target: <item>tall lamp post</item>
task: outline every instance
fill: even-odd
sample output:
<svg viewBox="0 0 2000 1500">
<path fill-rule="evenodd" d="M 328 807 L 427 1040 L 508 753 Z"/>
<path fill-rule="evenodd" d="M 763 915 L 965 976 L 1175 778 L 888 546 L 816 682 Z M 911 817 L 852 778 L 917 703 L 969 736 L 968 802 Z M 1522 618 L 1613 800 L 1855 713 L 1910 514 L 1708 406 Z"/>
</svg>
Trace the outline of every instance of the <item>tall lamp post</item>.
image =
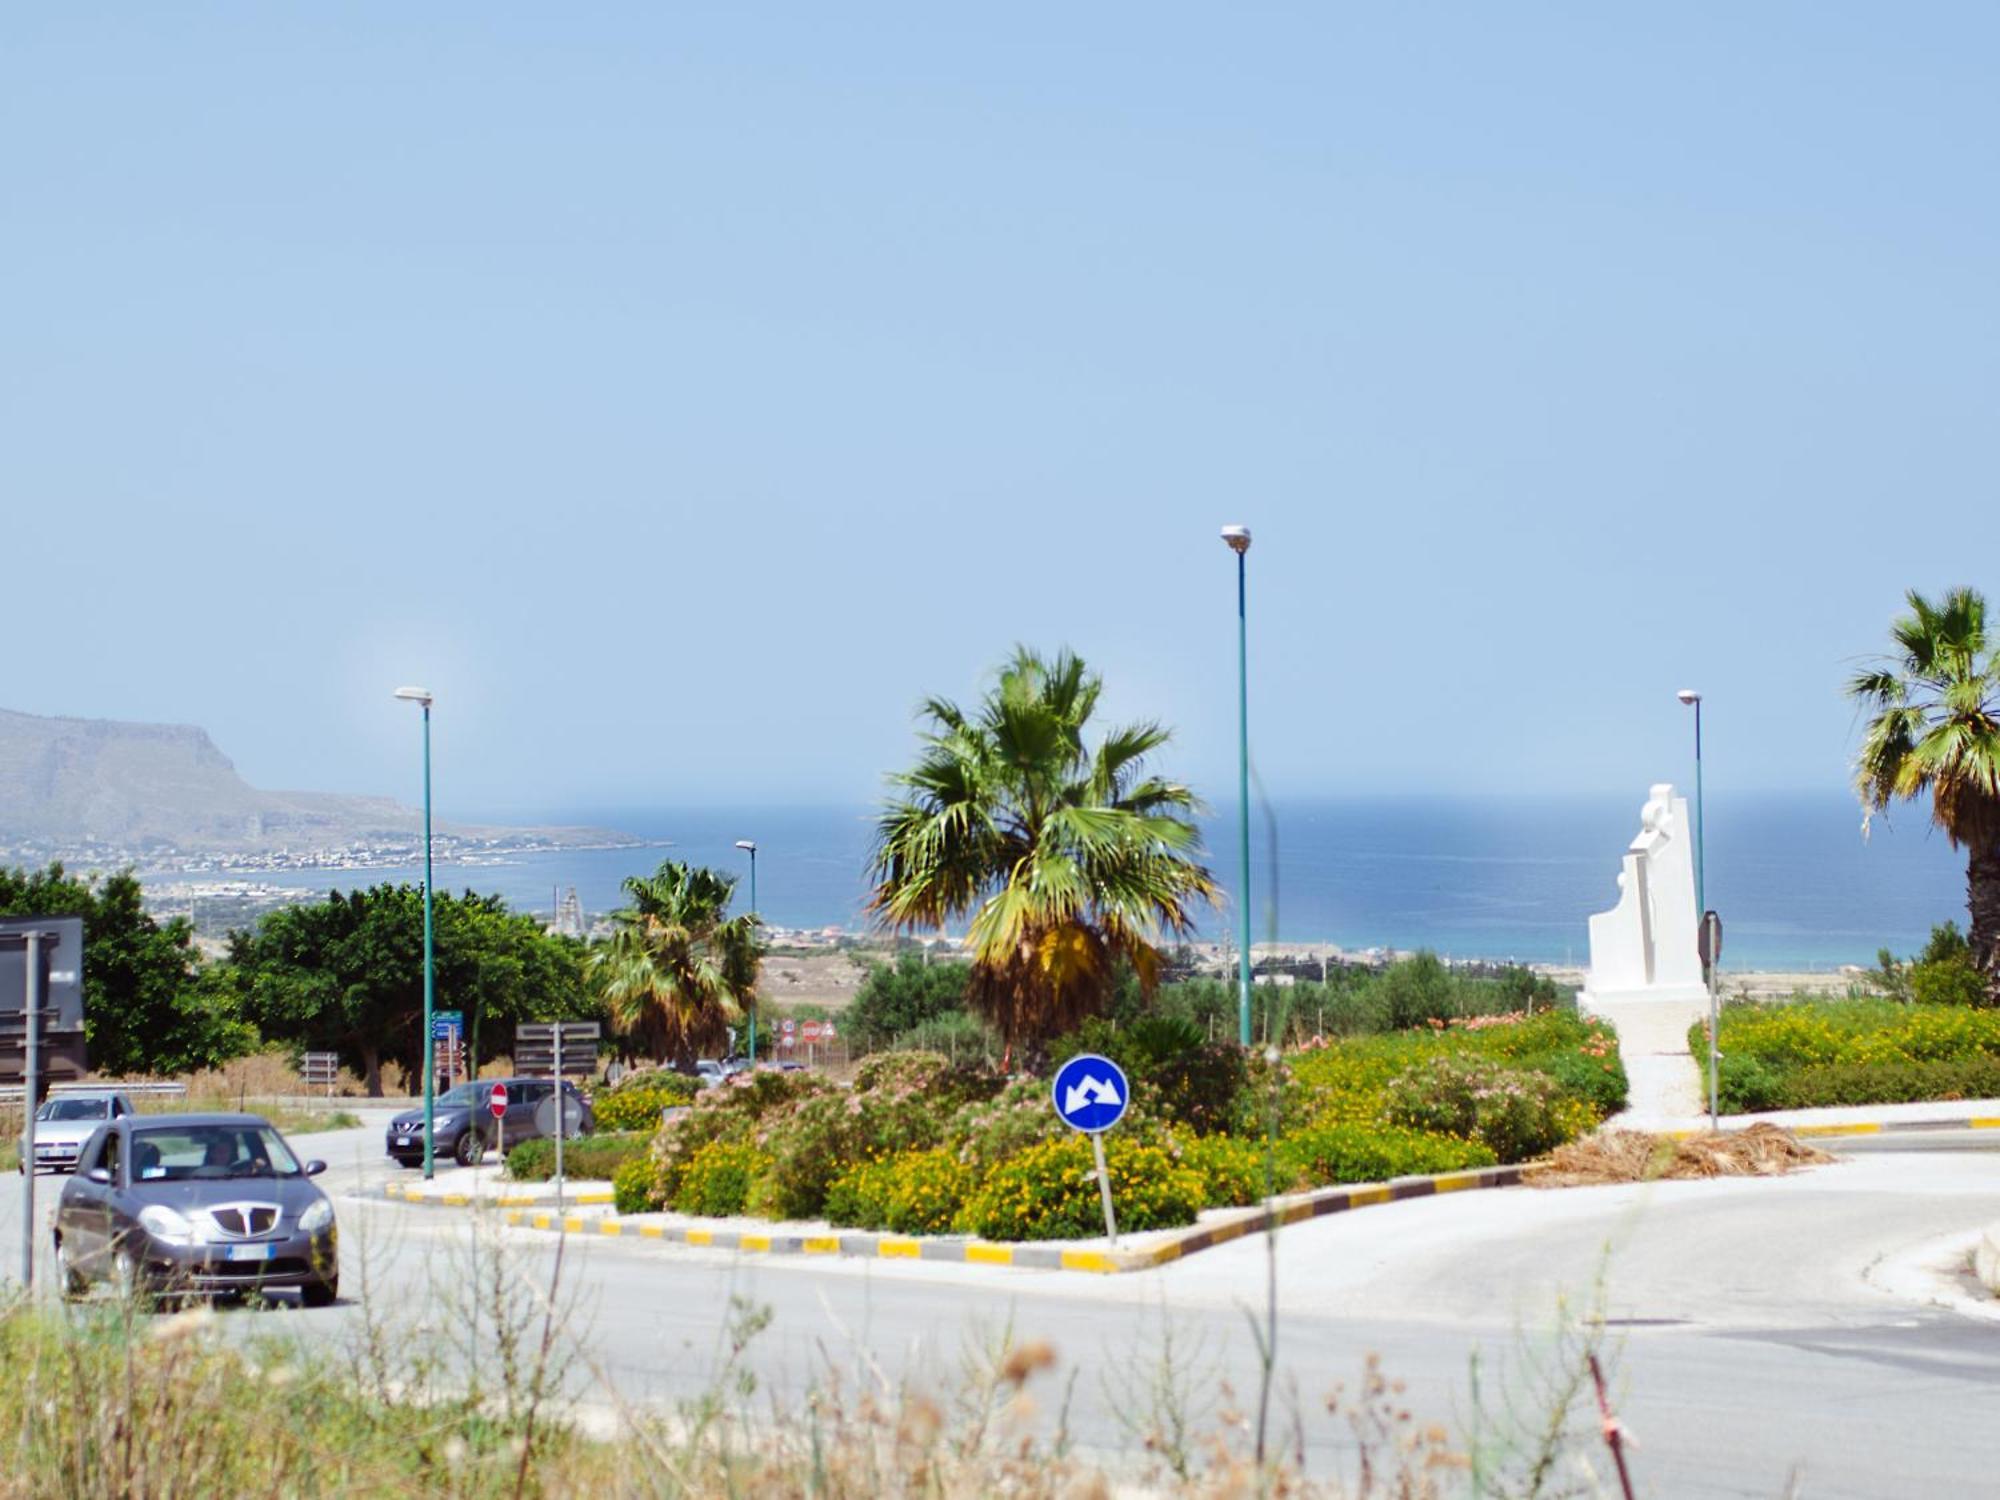
<svg viewBox="0 0 2000 1500">
<path fill-rule="evenodd" d="M 395 690 L 395 698 L 420 704 L 422 712 L 424 813 L 424 955 L 422 1031 L 424 1098 L 424 1131 L 423 1174 L 426 1181 L 434 1177 L 435 1048 L 433 1037 L 434 983 L 434 952 L 430 725 L 433 696 L 428 689 L 406 685 Z"/>
<path fill-rule="evenodd" d="M 758 912 L 756 877 L 756 863 L 757 845 L 754 840 L 738 840 L 735 845 L 737 849 L 746 851 L 749 857 L 750 885 L 750 906 L 753 916 Z M 753 1003 L 748 1018 L 748 1058 L 753 1070 L 756 1060 L 756 1043 L 757 1039 L 755 1007 Z"/>
<path fill-rule="evenodd" d="M 1247 739 L 1247 671 L 1246 558 L 1251 542 L 1251 531 L 1244 525 L 1223 526 L 1220 536 L 1237 557 L 1239 645 L 1239 859 L 1240 886 L 1239 911 L 1239 1041 L 1246 1049 L 1251 1043 L 1251 988 L 1252 984 L 1250 894 L 1249 813 L 1249 769 Z"/>
<path fill-rule="evenodd" d="M 1695 791 L 1695 873 L 1698 923 L 1705 923 L 1708 909 L 1705 897 L 1705 838 L 1702 738 L 1702 693 L 1691 689 L 1682 689 L 1676 695 L 1681 704 L 1694 708 L 1696 786 Z M 1709 1100 L 1712 1129 L 1718 1120 L 1719 1010 L 1713 965 L 1704 963 L 1704 978 L 1709 996 Z"/>
</svg>

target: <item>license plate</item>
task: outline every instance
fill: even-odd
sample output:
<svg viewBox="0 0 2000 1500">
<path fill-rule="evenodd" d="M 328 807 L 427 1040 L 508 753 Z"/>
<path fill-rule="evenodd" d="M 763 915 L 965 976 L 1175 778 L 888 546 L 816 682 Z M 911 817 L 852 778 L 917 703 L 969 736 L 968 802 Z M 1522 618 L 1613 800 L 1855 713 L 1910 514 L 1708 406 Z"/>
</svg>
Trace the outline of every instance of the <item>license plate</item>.
<svg viewBox="0 0 2000 1500">
<path fill-rule="evenodd" d="M 395 1145 L 406 1147 L 412 1145 L 413 1141 L 411 1137 L 403 1136 L 399 1136 L 395 1138 Z"/>
<path fill-rule="evenodd" d="M 230 1245 L 225 1248 L 225 1259 L 234 1262 L 250 1262 L 274 1259 L 275 1244 L 258 1244 Z"/>
</svg>

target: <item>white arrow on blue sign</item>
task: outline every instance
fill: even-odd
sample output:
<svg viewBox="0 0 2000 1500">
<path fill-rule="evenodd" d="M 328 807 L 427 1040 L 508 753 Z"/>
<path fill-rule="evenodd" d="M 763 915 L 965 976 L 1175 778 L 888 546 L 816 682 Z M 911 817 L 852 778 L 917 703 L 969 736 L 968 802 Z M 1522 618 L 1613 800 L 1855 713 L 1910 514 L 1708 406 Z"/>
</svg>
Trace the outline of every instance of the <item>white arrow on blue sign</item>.
<svg viewBox="0 0 2000 1500">
<path fill-rule="evenodd" d="M 1055 1075 L 1052 1090 L 1055 1109 L 1064 1123 L 1079 1131 L 1093 1133 L 1111 1128 L 1122 1118 L 1129 1104 L 1130 1092 L 1127 1077 L 1116 1063 L 1098 1054 L 1080 1054 L 1064 1064 Z"/>
</svg>

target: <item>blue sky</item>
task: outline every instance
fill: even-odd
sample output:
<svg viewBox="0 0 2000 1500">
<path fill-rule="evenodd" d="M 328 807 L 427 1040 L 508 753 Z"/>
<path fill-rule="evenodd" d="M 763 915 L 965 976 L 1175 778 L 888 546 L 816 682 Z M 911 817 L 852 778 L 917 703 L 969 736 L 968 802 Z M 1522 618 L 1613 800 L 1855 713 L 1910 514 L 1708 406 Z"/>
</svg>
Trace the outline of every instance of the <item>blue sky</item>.
<svg viewBox="0 0 2000 1500">
<path fill-rule="evenodd" d="M 2000 586 L 1993 405 L 2000 360 L 2000 99 L 1990 84 L 2000 11 L 1954 6 L 1012 7 L 980 18 L 911 6 L 185 5 L 18 8 L 0 55 L 8 307 L 0 354 L 0 444 L 16 647 L 1 702 L 26 711 L 202 723 L 257 784 L 413 794 L 414 726 L 388 690 L 418 680 L 437 690 L 441 806 L 467 814 L 568 806 L 868 799 L 907 751 L 922 694 L 970 695 L 1015 641 L 1074 646 L 1108 675 L 1112 710 L 1178 726 L 1171 766 L 1225 801 L 1234 761 L 1233 577 L 1218 526 L 1251 524 L 1254 748 L 1274 793 L 1629 791 L 1685 770 L 1684 682 L 1709 692 L 1713 786 L 1839 789 L 1853 737 L 1839 685 L 1913 587 Z"/>
</svg>

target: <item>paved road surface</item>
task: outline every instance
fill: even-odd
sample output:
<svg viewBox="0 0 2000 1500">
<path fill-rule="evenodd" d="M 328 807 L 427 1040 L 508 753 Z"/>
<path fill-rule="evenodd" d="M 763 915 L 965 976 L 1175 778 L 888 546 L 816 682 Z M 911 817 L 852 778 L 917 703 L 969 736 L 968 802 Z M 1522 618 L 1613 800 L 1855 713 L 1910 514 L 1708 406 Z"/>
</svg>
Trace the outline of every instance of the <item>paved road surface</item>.
<svg viewBox="0 0 2000 1500">
<path fill-rule="evenodd" d="M 1318 1411 L 1318 1395 L 1336 1381 L 1353 1382 L 1369 1350 L 1408 1382 L 1414 1409 L 1454 1424 L 1465 1416 L 1468 1360 L 1478 1352 L 1488 1388 L 1519 1379 L 1525 1353 L 1541 1343 L 1559 1296 L 1587 1308 L 1600 1286 L 1618 1337 L 1622 1411 L 1642 1443 L 1636 1466 L 1654 1495 L 1777 1497 L 1796 1469 L 1807 1497 L 1926 1497 L 2000 1493 L 2000 1326 L 1921 1304 L 1872 1282 L 1885 1256 L 2000 1219 L 2000 1139 L 1940 1134 L 1841 1143 L 1842 1164 L 1788 1179 L 1455 1196 L 1376 1208 L 1287 1230 L 1278 1241 L 1282 1365 L 1300 1393 L 1313 1461 L 1336 1462 L 1344 1434 Z M 584 1399 L 602 1403 L 606 1381 L 628 1402 L 664 1402 L 708 1387 L 731 1297 L 770 1308 L 774 1318 L 749 1355 L 764 1388 L 786 1412 L 828 1359 L 851 1373 L 866 1363 L 933 1389 L 950 1380 L 970 1339 L 1048 1337 L 1079 1376 L 1072 1424 L 1086 1445 L 1114 1449 L 1126 1440 L 1116 1412 L 1159 1359 L 1164 1327 L 1204 1372 L 1251 1390 L 1255 1363 L 1243 1309 L 1261 1304 L 1267 1255 L 1262 1241 L 1242 1241 L 1150 1273 L 1115 1278 L 926 1264 L 760 1259 L 572 1235 L 564 1281 L 578 1300 L 571 1321 L 591 1364 L 575 1382 Z M 231 1314 L 225 1325 L 239 1338 L 287 1331 L 330 1354 L 360 1333 L 359 1269 L 369 1265 L 373 1305 L 400 1338 L 431 1337 L 469 1273 L 470 1231 L 457 1214 L 342 1200 L 346 1304 L 324 1312 Z M 380 1191 L 379 1122 L 296 1144 L 333 1164 L 326 1181 L 337 1191 Z M 527 1270 L 545 1277 L 554 1261 L 554 1235 L 502 1235 Z M 0 1245 L 16 1244 L 19 1218 L 0 1213 Z"/>
</svg>

